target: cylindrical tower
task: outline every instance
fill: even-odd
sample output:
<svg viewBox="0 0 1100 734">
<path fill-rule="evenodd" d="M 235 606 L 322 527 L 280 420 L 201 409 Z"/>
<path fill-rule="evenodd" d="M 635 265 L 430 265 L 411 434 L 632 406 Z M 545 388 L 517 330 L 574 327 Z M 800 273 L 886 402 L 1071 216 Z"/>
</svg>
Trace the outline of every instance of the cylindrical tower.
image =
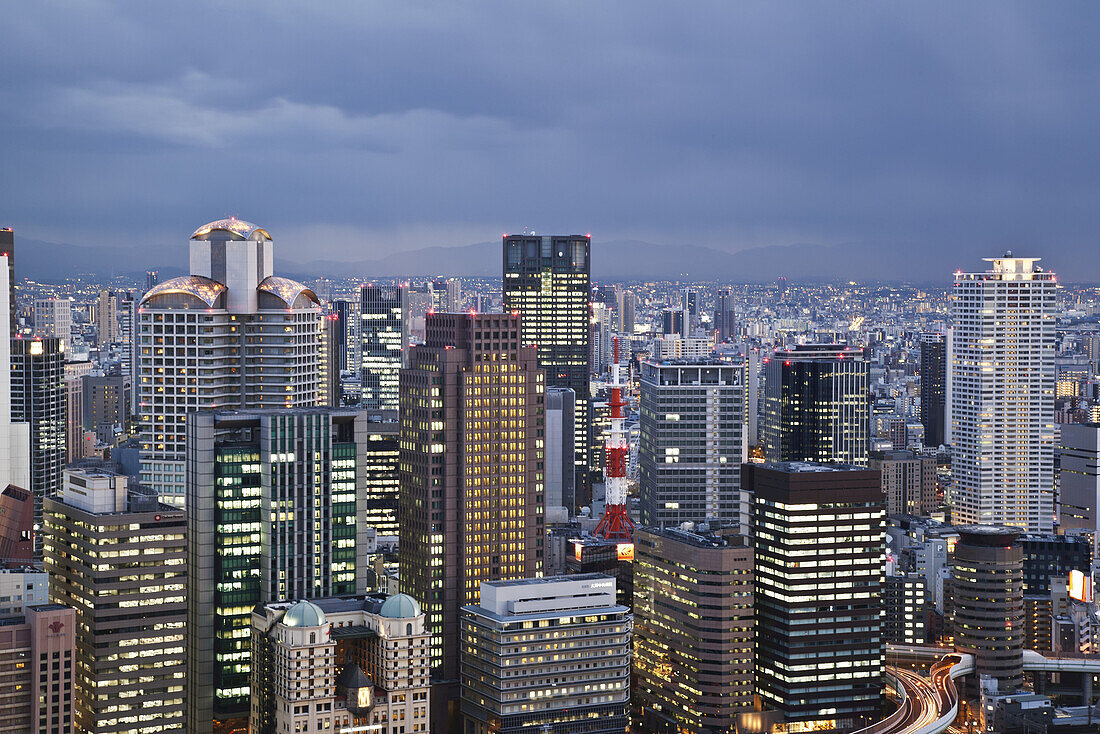
<svg viewBox="0 0 1100 734">
<path fill-rule="evenodd" d="M 1022 654 L 1025 634 L 1023 619 L 1023 551 L 1016 541 L 1022 530 L 1014 527 L 979 525 L 966 525 L 958 528 L 960 539 L 955 549 L 953 574 L 955 645 L 958 651 L 975 655 L 974 691 L 982 675 L 997 679 L 998 691 L 1010 694 L 1023 684 Z"/>
</svg>

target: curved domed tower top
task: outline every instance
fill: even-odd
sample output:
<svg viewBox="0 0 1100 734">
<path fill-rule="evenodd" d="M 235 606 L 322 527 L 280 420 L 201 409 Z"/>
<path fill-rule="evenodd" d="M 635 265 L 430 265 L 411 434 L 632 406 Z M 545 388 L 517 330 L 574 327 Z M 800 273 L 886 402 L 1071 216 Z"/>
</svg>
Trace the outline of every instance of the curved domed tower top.
<svg viewBox="0 0 1100 734">
<path fill-rule="evenodd" d="M 258 309 L 257 288 L 262 281 L 273 274 L 273 245 L 271 237 L 267 231 L 249 222 L 232 217 L 211 222 L 200 227 L 192 234 L 190 242 L 190 274 L 205 277 L 225 285 L 228 290 L 226 307 L 229 311 L 239 313 L 255 313 Z"/>
</svg>

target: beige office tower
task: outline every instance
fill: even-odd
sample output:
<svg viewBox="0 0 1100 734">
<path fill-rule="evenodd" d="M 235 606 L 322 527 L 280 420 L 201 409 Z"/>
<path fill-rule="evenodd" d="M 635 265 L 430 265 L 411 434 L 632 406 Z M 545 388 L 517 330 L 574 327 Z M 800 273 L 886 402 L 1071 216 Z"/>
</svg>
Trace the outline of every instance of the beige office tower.
<svg viewBox="0 0 1100 734">
<path fill-rule="evenodd" d="M 223 219 L 204 225 L 194 232 L 190 241 L 190 275 L 159 283 L 142 296 L 137 322 L 138 400 L 142 429 L 142 483 L 157 489 L 164 501 L 182 506 L 184 499 L 185 420 L 187 412 L 205 409 L 301 407 L 317 405 L 321 393 L 322 313 L 317 296 L 303 284 L 273 275 L 273 244 L 269 233 L 256 225 L 236 219 Z"/>
<path fill-rule="evenodd" d="M 954 488 L 951 520 L 956 524 L 988 524 L 1018 526 L 1030 532 L 1051 532 L 1054 518 L 1053 470 L 1054 412 L 1055 275 L 1037 266 L 1038 258 L 1014 258 L 1010 251 L 1002 258 L 986 259 L 993 265 L 984 273 L 955 273 L 948 365 L 949 440 L 954 448 L 952 466 Z"/>
</svg>

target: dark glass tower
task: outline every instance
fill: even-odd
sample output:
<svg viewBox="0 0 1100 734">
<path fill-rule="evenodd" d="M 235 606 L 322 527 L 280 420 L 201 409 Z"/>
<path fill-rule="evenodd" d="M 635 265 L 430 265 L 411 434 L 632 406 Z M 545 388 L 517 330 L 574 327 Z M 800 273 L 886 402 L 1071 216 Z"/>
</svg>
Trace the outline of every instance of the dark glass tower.
<svg viewBox="0 0 1100 734">
<path fill-rule="evenodd" d="M 787 722 L 818 722 L 820 728 L 848 731 L 881 719 L 885 646 L 882 636 L 882 561 L 885 551 L 885 512 L 879 472 L 849 465 L 796 463 L 743 464 L 742 482 L 754 502 L 756 647 L 755 688 L 766 708 L 780 710 Z"/>
<path fill-rule="evenodd" d="M 506 235 L 503 240 L 503 299 L 505 312 L 518 312 L 522 317 L 521 343 L 537 345 L 538 365 L 545 370 L 547 386 L 571 388 L 575 394 L 575 462 L 577 474 L 575 510 L 591 503 L 590 469 L 600 468 L 589 466 L 589 448 L 592 442 L 590 387 L 591 360 L 590 298 L 591 292 L 590 237 L 586 235 L 554 236 Z"/>
<path fill-rule="evenodd" d="M 718 289 L 716 300 L 716 307 L 714 315 L 714 326 L 718 342 L 731 342 L 736 334 L 736 319 L 731 288 L 726 287 Z"/>
<path fill-rule="evenodd" d="M 922 334 L 920 349 L 920 386 L 921 396 L 920 417 L 925 431 L 925 445 L 935 447 L 939 446 L 945 442 L 946 351 L 946 343 L 942 334 Z"/>
<path fill-rule="evenodd" d="M 868 368 L 860 349 L 835 344 L 799 345 L 791 349 L 777 351 L 766 364 L 764 441 L 766 458 L 770 461 L 840 462 L 863 465 L 867 463 L 869 419 Z"/>
<path fill-rule="evenodd" d="M 367 590 L 367 548 L 358 542 L 357 529 L 367 527 L 366 481 L 358 467 L 366 464 L 367 416 L 355 409 L 321 408 L 293 408 L 249 411 L 201 411 L 187 416 L 187 535 L 188 539 L 187 686 L 187 732 L 206 734 L 249 718 L 251 613 L 255 604 L 362 593 Z"/>
<path fill-rule="evenodd" d="M 399 374 L 408 342 L 408 330 L 405 323 L 408 317 L 407 294 L 405 289 L 397 286 L 383 287 L 364 285 L 361 290 L 361 325 L 360 336 L 362 352 L 361 378 L 362 390 L 361 405 L 368 410 L 397 410 Z"/>
<path fill-rule="evenodd" d="M 62 340 L 56 337 L 15 338 L 11 340 L 11 383 L 12 421 L 30 423 L 30 490 L 34 498 L 34 521 L 36 527 L 41 528 L 43 498 L 54 494 L 60 489 L 62 481 L 62 469 L 66 461 L 67 447 L 67 397 Z M 41 551 L 41 539 L 35 538 L 36 556 Z"/>
</svg>

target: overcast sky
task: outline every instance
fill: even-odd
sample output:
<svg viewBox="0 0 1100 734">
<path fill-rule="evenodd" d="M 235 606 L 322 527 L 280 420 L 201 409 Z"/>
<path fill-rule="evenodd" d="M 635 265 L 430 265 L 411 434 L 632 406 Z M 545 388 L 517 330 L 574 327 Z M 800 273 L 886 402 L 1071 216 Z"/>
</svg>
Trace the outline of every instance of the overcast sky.
<svg viewBox="0 0 1100 734">
<path fill-rule="evenodd" d="M 15 226 L 19 236 L 76 244 L 184 245 L 192 228 L 231 213 L 268 227 L 284 257 L 365 259 L 415 247 L 495 240 L 506 230 L 591 232 L 595 238 L 706 245 L 731 250 L 773 244 L 883 241 L 901 249 L 954 242 L 1042 251 L 1054 247 L 1092 255 L 1100 218 L 1100 4 L 1093 2 L 685 2 L 362 2 L 36 2 L 6 3 L 0 35 L 0 223 Z"/>
</svg>

